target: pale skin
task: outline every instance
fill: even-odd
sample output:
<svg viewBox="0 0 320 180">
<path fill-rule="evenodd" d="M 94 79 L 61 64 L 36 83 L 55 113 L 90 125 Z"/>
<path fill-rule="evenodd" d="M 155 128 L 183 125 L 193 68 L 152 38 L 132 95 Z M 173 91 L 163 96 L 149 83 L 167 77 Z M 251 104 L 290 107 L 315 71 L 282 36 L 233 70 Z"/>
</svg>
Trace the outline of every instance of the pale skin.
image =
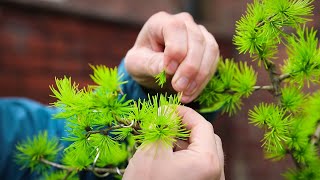
<svg viewBox="0 0 320 180">
<path fill-rule="evenodd" d="M 218 63 L 219 49 L 215 38 L 201 25 L 196 24 L 191 15 L 184 13 L 173 15 L 164 12 L 160 12 L 150 17 L 141 30 L 134 45 L 128 52 L 125 58 L 125 67 L 134 80 L 144 87 L 160 91 L 161 90 L 155 82 L 154 76 L 165 70 L 168 77 L 171 81 L 164 86 L 164 91 L 175 92 L 182 92 L 181 103 L 188 103 L 194 100 L 202 91 L 215 72 Z M 123 179 L 127 180 L 136 179 L 143 180 L 156 179 L 177 180 L 175 179 L 192 180 L 221 180 L 225 179 L 224 172 L 224 159 L 221 140 L 214 132 L 212 125 L 197 112 L 188 107 L 180 106 L 178 110 L 183 122 L 191 132 L 190 137 L 188 141 L 177 141 L 174 148 L 166 146 L 160 141 L 138 149 L 130 161 L 125 171 Z"/>
</svg>

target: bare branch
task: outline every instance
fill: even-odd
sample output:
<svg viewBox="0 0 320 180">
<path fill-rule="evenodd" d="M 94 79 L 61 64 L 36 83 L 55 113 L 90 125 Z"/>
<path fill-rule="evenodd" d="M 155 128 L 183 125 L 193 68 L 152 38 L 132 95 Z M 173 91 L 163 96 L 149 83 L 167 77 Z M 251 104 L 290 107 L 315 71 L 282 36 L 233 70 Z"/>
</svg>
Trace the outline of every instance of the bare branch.
<svg viewBox="0 0 320 180">
<path fill-rule="evenodd" d="M 290 78 L 291 75 L 289 74 L 283 74 L 279 76 L 279 81 L 281 82 L 286 79 L 289 78 Z"/>
<path fill-rule="evenodd" d="M 47 160 L 43 158 L 40 159 L 41 162 L 56 168 L 65 170 L 69 171 L 73 171 L 77 169 L 73 168 L 63 165 L 53 162 Z"/>
<path fill-rule="evenodd" d="M 90 166 L 91 167 L 84 168 L 84 170 L 89 171 L 93 171 L 100 173 L 109 173 L 118 174 L 119 172 L 123 174 L 125 171 L 125 169 L 109 168 L 100 168 L 96 167 L 94 168 Z M 70 167 L 53 162 L 47 160 L 43 158 L 42 158 L 39 160 L 43 163 L 59 169 L 66 170 L 70 172 L 71 171 L 78 171 L 78 169 L 76 168 Z"/>
<path fill-rule="evenodd" d="M 253 89 L 256 90 L 274 90 L 274 87 L 271 85 L 267 85 L 265 86 L 254 86 Z"/>
</svg>

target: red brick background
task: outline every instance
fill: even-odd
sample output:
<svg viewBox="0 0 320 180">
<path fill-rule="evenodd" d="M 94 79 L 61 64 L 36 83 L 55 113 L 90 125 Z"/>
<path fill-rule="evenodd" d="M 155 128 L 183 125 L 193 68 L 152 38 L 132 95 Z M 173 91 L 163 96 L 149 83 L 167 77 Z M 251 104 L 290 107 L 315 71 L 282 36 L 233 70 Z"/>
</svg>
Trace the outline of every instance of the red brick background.
<svg viewBox="0 0 320 180">
<path fill-rule="evenodd" d="M 24 4 L 0 3 L 0 97 L 15 96 L 26 97 L 34 99 L 45 104 L 54 101 L 49 97 L 50 91 L 48 86 L 54 83 L 54 77 L 72 76 L 73 80 L 83 85 L 90 83 L 89 75 L 91 71 L 88 64 L 104 64 L 112 67 L 117 65 L 133 44 L 143 22 L 151 15 L 160 10 L 165 10 L 172 13 L 179 12 L 184 6 L 183 2 L 190 2 L 192 1 L 145 1 L 141 0 L 128 3 L 124 0 L 114 1 L 93 0 L 82 3 L 82 9 L 86 11 L 86 7 L 92 5 L 91 9 L 98 8 L 97 14 L 104 13 L 109 19 L 89 17 L 52 10 L 46 10 L 36 7 L 30 7 Z M 244 100 L 243 109 L 233 117 L 219 115 L 214 123 L 215 131 L 222 139 L 225 153 L 225 165 L 226 179 L 246 180 L 255 179 L 267 180 L 272 179 L 282 179 L 281 175 L 292 163 L 290 158 L 277 164 L 264 159 L 260 141 L 263 135 L 262 131 L 248 124 L 248 110 L 260 101 L 270 101 L 273 97 L 267 92 L 260 91 L 255 93 L 249 98 Z M 220 1 L 205 0 L 199 1 L 198 12 L 198 21 L 206 26 L 215 36 L 219 44 L 221 53 L 225 57 L 234 57 L 238 60 L 249 60 L 248 56 L 239 56 L 232 43 L 232 38 L 235 22 L 245 10 L 247 1 L 219 0 Z M 260 68 L 255 66 L 259 74 L 258 85 L 269 85 L 266 73 Z M 315 9 L 316 17 L 313 23 L 315 29 L 319 29 L 319 4 Z M 81 0 L 71 0 L 66 2 L 75 3 Z"/>
<path fill-rule="evenodd" d="M 88 64 L 105 64 L 111 67 L 118 65 L 120 61 L 125 55 L 126 51 L 132 46 L 139 30 L 141 26 L 136 26 L 128 24 L 119 24 L 112 22 L 103 22 L 62 15 L 58 15 L 42 12 L 38 12 L 28 9 L 8 7 L 1 7 L 0 12 L 0 67 L 1 96 L 22 96 L 32 98 L 41 102 L 46 103 L 50 102 L 49 96 L 50 92 L 48 86 L 54 82 L 54 77 L 72 76 L 73 79 L 83 85 L 89 83 L 89 74 L 91 71 Z"/>
</svg>

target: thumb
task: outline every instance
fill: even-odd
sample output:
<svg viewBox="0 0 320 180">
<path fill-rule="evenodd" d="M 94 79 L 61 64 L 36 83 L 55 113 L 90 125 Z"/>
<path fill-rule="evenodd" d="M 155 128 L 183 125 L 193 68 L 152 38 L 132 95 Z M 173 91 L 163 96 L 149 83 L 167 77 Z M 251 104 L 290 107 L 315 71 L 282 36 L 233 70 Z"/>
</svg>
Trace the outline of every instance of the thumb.
<svg viewBox="0 0 320 180">
<path fill-rule="evenodd" d="M 161 170 L 162 169 L 157 167 L 164 167 L 167 165 L 168 159 L 170 159 L 173 154 L 173 151 L 171 147 L 169 147 L 159 140 L 158 142 L 152 143 L 144 146 L 140 146 L 136 152 L 130 160 L 124 174 L 123 179 L 150 179 L 149 175 L 154 171 Z"/>
<path fill-rule="evenodd" d="M 145 159 L 156 160 L 169 158 L 173 155 L 173 151 L 172 147 L 159 140 L 159 141 L 149 144 L 142 146 L 140 146 L 136 152 L 133 157 L 134 158 L 137 160 Z"/>
<path fill-rule="evenodd" d="M 125 58 L 125 67 L 129 73 L 133 76 L 137 78 L 143 78 L 147 76 L 152 76 L 152 77 L 158 74 L 162 71 L 163 67 L 164 53 L 162 52 L 156 52 L 151 50 L 151 49 L 145 47 L 141 47 L 137 48 L 135 47 L 128 51 L 128 52 Z"/>
</svg>

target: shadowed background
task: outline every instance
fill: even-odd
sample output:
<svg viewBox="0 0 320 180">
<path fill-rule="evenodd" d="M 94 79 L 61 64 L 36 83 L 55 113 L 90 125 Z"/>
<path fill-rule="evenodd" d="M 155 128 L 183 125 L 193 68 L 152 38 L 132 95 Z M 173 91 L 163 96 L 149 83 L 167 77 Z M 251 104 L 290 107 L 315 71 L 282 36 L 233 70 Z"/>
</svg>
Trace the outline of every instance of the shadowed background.
<svg viewBox="0 0 320 180">
<path fill-rule="evenodd" d="M 50 91 L 48 86 L 54 83 L 54 77 L 70 76 L 82 86 L 92 83 L 89 78 L 91 70 L 87 64 L 104 64 L 110 67 L 117 66 L 126 53 L 132 46 L 143 24 L 150 16 L 159 11 L 166 11 L 170 13 L 175 13 L 186 11 L 193 15 L 197 23 L 202 24 L 213 34 L 218 42 L 222 56 L 238 60 L 249 60 L 249 56 L 239 55 L 232 43 L 232 37 L 234 33 L 234 24 L 246 10 L 246 3 L 252 1 L 216 0 L 164 0 L 160 1 L 154 0 L 119 0 L 115 1 L 109 0 L 9 0 L 0 2 L 0 97 L 16 96 L 32 98 L 46 105 L 55 100 L 49 97 Z M 261 101 L 271 101 L 272 97 L 268 92 L 258 91 L 249 98 L 244 100 L 242 110 L 232 117 L 220 114 L 213 123 L 216 133 L 222 138 L 225 155 L 225 167 L 226 179 L 248 180 L 253 179 L 267 180 L 272 179 L 282 179 L 281 174 L 289 167 L 294 165 L 289 157 L 279 163 L 274 163 L 264 159 L 260 141 L 263 135 L 262 131 L 248 124 L 248 110 Z M 254 65 L 259 74 L 258 85 L 264 85 L 270 84 L 266 74 L 262 68 Z M 309 24 L 319 30 L 319 3 L 316 4 L 314 21 Z M 278 56 L 285 57 L 283 49 Z"/>
</svg>

